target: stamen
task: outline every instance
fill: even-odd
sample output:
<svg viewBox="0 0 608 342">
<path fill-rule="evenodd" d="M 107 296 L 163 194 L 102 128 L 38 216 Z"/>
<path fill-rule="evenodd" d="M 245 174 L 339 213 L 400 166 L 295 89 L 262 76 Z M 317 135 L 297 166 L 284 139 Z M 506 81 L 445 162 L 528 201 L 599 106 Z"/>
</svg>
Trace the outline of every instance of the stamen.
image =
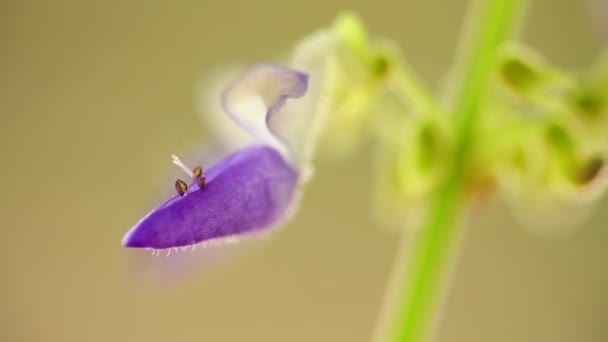
<svg viewBox="0 0 608 342">
<path fill-rule="evenodd" d="M 172 155 L 173 163 L 179 167 L 185 172 L 193 179 L 197 181 L 198 188 L 203 188 L 206 184 L 206 179 L 204 175 L 203 176 L 203 171 L 202 167 L 198 166 L 193 170 L 190 170 L 176 155 Z M 178 179 L 175 184 L 176 190 L 180 196 L 184 196 L 187 191 L 187 184 L 181 180 Z"/>
<path fill-rule="evenodd" d="M 206 180 L 205 176 L 201 176 L 197 179 L 197 183 L 198 187 L 202 189 L 206 184 Z"/>
<path fill-rule="evenodd" d="M 192 170 L 185 165 L 176 155 L 172 155 L 172 159 L 174 164 L 181 168 L 184 172 L 188 174 L 191 178 L 196 179 L 196 178 Z M 202 173 L 202 168 L 201 171 Z"/>
<path fill-rule="evenodd" d="M 175 181 L 175 188 L 177 192 L 180 196 L 184 196 L 188 188 L 187 184 L 183 181 L 179 179 Z"/>
</svg>

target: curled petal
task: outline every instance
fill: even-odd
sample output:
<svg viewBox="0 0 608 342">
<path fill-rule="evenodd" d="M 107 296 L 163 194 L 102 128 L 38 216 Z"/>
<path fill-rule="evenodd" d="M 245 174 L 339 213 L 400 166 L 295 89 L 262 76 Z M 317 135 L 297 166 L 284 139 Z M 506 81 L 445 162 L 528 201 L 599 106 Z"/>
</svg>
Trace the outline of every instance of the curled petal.
<svg viewBox="0 0 608 342">
<path fill-rule="evenodd" d="M 222 104 L 226 113 L 239 125 L 261 142 L 268 144 L 290 159 L 295 157 L 287 141 L 274 127 L 271 123 L 273 117 L 283 106 L 288 98 L 299 98 L 305 95 L 308 85 L 308 78 L 307 74 L 282 66 L 270 64 L 259 64 L 249 69 L 234 83 L 226 89 L 222 96 Z"/>
<path fill-rule="evenodd" d="M 297 193 L 298 174 L 275 149 L 262 145 L 255 145 L 230 155 L 206 172 L 207 184 L 200 190 L 194 181 L 183 197 L 175 196 L 150 213 L 131 229 L 123 239 L 123 245 L 127 247 L 162 249 L 192 245 L 207 241 L 225 238 L 236 238 L 266 230 L 280 223 L 287 218 Z"/>
<path fill-rule="evenodd" d="M 248 132 L 244 130 L 238 125 L 236 125 L 233 119 L 225 113 L 222 107 L 221 98 L 227 86 L 237 79 L 242 72 L 242 66 L 225 65 L 214 69 L 206 70 L 205 76 L 198 85 L 197 96 L 200 118 L 205 126 L 210 128 L 210 133 L 213 135 L 212 144 L 217 146 L 217 150 L 224 156 L 239 149 L 255 143 L 255 138 Z"/>
</svg>

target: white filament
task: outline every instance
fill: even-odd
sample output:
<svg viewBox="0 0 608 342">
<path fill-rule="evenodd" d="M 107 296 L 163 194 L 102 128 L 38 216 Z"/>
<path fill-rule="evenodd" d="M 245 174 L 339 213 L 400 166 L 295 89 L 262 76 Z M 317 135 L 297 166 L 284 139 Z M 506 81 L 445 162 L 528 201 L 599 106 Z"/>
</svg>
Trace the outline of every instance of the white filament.
<svg viewBox="0 0 608 342">
<path fill-rule="evenodd" d="M 172 157 L 173 163 L 179 167 L 189 176 L 194 179 L 195 178 L 194 175 L 193 171 L 184 164 L 176 155 L 172 155 Z"/>
</svg>

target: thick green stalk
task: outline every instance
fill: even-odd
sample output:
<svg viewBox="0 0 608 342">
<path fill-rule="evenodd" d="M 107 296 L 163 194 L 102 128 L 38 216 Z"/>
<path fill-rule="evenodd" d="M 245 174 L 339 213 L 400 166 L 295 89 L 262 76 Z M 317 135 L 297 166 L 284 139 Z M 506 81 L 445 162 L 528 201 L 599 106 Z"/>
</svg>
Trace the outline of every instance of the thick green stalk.
<svg viewBox="0 0 608 342">
<path fill-rule="evenodd" d="M 427 340 L 431 335 L 429 329 L 438 307 L 437 302 L 442 292 L 451 257 L 461 234 L 462 228 L 460 223 L 466 200 L 466 181 L 469 174 L 469 152 L 474 141 L 476 121 L 480 113 L 481 102 L 497 56 L 499 47 L 512 33 L 518 13 L 525 0 L 485 0 L 472 5 L 474 11 L 480 10 L 468 20 L 478 20 L 479 25 L 470 26 L 469 38 L 464 42 L 473 44 L 466 49 L 459 80 L 456 99 L 451 109 L 456 129 L 456 143 L 450 169 L 439 190 L 433 203 L 425 226 L 416 234 L 412 251 L 409 255 L 410 260 L 404 264 L 405 269 L 398 270 L 404 278 L 402 282 L 403 286 L 397 300 L 397 310 L 391 323 L 388 341 L 419 342 Z"/>
</svg>

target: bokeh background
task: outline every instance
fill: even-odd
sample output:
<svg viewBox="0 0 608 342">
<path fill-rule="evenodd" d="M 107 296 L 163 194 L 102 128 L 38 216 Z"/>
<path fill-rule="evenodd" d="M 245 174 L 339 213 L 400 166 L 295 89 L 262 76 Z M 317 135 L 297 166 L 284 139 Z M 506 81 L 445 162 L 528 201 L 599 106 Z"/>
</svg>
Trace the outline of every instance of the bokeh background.
<svg viewBox="0 0 608 342">
<path fill-rule="evenodd" d="M 170 188 L 179 171 L 169 163 L 170 153 L 186 154 L 204 141 L 210 128 L 202 125 L 196 105 L 196 87 L 211 68 L 228 63 L 267 60 L 285 52 L 310 31 L 328 25 L 339 11 L 350 8 L 361 14 L 374 35 L 391 37 L 399 43 L 421 77 L 436 85 L 452 59 L 466 1 L 415 0 L 405 1 L 224 1 L 50 1 L 2 0 L 0 10 L 0 341 L 368 341 L 373 331 L 398 241 L 397 237 L 373 223 L 369 210 L 371 159 L 367 149 L 349 159 L 335 163 L 321 162 L 295 220 L 268 240 L 211 270 L 194 269 L 186 278 L 142 282 L 133 277 L 131 252 L 120 247 L 121 235 L 160 199 L 157 194 Z M 491 203 L 473 217 L 440 327 L 439 341 L 608 341 L 608 238 L 606 206 L 602 204 L 575 232 L 561 238 L 538 238 L 521 230 L 500 204 Z M 523 37 L 555 62 L 573 71 L 584 68 L 605 41 L 606 1 L 533 0 Z"/>
</svg>

